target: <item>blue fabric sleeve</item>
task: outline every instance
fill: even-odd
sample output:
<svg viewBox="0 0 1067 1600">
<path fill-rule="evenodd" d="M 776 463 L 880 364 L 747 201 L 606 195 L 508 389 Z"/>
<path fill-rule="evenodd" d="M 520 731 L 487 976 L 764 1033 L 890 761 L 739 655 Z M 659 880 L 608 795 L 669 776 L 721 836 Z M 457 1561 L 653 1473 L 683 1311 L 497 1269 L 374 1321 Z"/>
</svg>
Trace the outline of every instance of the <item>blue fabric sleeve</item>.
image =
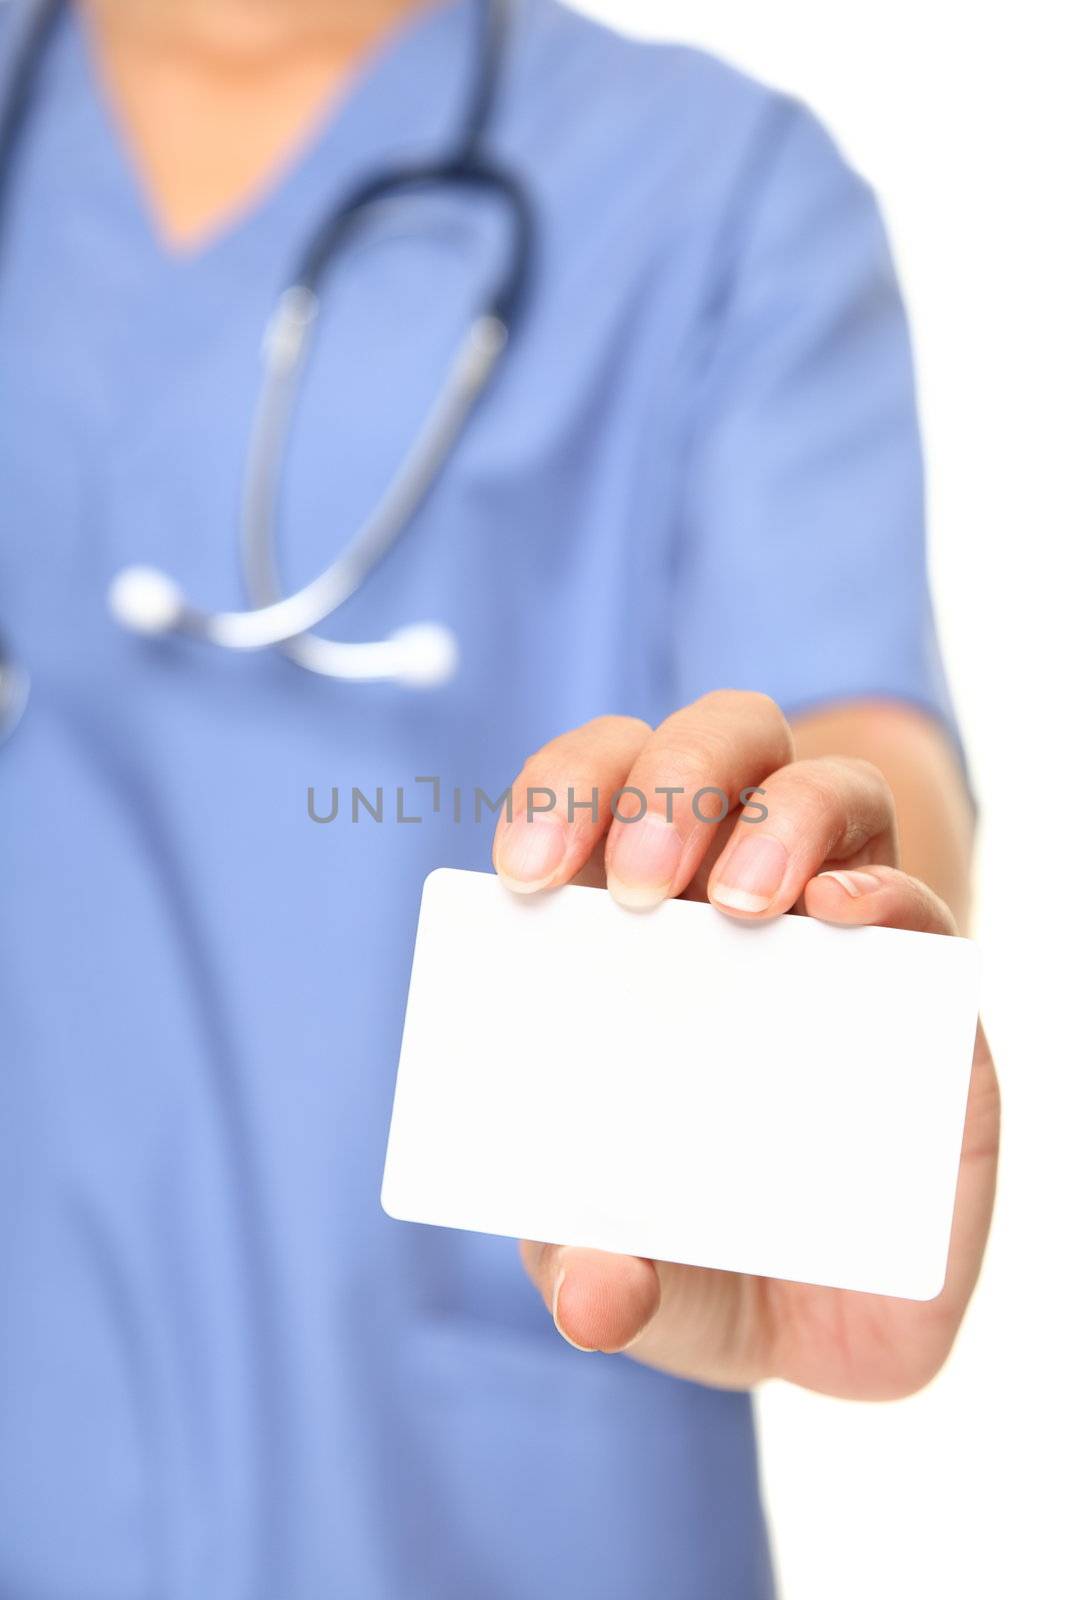
<svg viewBox="0 0 1067 1600">
<path fill-rule="evenodd" d="M 802 107 L 776 101 L 761 146 L 744 178 L 702 331 L 676 581 L 675 659 L 683 701 L 716 687 L 750 687 L 771 694 L 787 712 L 854 697 L 887 697 L 920 706 L 942 722 L 959 745 L 932 619 L 925 562 L 923 468 L 907 325 L 878 207 L 868 187 L 848 167 L 823 129 Z"/>
</svg>

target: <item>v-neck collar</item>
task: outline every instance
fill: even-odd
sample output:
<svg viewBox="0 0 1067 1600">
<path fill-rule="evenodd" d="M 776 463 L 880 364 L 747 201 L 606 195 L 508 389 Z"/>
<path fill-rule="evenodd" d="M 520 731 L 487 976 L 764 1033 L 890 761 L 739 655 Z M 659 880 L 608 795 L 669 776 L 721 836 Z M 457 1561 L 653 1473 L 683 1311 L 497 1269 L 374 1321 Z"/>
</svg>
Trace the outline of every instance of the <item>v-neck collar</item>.
<svg viewBox="0 0 1067 1600">
<path fill-rule="evenodd" d="M 360 58 L 296 148 L 277 165 L 255 194 L 188 248 L 167 242 L 99 78 L 86 22 L 69 2 L 44 55 L 62 49 L 85 100 L 89 134 L 106 152 L 115 197 L 126 212 L 133 236 L 163 271 L 185 275 L 200 272 L 252 249 L 282 226 L 288 236 L 302 227 L 310 232 L 348 189 L 381 167 L 440 153 L 457 133 L 475 69 L 478 0 L 430 0 L 428 5 L 406 18 L 369 54 Z M 35 70 L 49 70 L 47 58 Z"/>
</svg>

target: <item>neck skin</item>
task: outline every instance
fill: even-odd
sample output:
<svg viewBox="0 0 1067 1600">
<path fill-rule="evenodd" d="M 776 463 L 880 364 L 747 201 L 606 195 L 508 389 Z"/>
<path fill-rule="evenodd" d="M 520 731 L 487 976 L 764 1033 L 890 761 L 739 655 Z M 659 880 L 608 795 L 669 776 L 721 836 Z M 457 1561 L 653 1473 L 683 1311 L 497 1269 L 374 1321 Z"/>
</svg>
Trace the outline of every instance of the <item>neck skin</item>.
<svg viewBox="0 0 1067 1600">
<path fill-rule="evenodd" d="M 430 7 L 435 0 L 79 0 L 103 89 L 144 192 L 162 244 L 176 252 L 191 249 L 257 198 L 310 138 L 349 75 L 407 17 Z"/>
<path fill-rule="evenodd" d="M 92 20 L 98 34 L 117 46 L 151 53 L 166 49 L 238 72 L 291 53 L 332 53 L 347 59 L 366 49 L 408 13 L 420 8 L 418 0 L 80 0 L 81 8 Z"/>
</svg>

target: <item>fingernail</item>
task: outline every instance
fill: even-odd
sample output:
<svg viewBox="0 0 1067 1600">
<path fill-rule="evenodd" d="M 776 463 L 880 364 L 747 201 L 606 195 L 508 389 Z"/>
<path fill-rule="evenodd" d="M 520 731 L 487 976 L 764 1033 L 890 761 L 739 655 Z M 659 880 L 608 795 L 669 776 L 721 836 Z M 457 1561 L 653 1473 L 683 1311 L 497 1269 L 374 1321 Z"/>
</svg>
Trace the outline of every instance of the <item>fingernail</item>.
<svg viewBox="0 0 1067 1600">
<path fill-rule="evenodd" d="M 621 830 L 613 847 L 608 875 L 608 886 L 615 899 L 622 905 L 633 908 L 643 908 L 657 904 L 668 894 L 678 869 L 682 853 L 682 839 L 674 825 L 658 815 L 649 815 L 639 821 L 621 823 Z"/>
<path fill-rule="evenodd" d="M 521 816 L 508 824 L 497 853 L 497 871 L 511 887 L 521 892 L 532 892 L 544 886 L 552 877 L 563 861 L 567 843 L 564 826 L 561 819 L 534 816 L 532 820 Z"/>
<path fill-rule="evenodd" d="M 782 883 L 788 860 L 788 852 L 781 842 L 773 838 L 749 836 L 743 839 L 726 857 L 711 892 L 711 898 L 720 905 L 747 912 L 761 912 L 771 904 Z"/>
<path fill-rule="evenodd" d="M 574 1348 L 584 1353 L 594 1353 L 594 1347 L 585 1346 L 580 1344 L 569 1336 L 560 1324 L 558 1313 L 558 1307 L 560 1292 L 566 1276 L 566 1268 L 560 1268 L 557 1274 L 554 1285 L 551 1312 L 554 1324 L 557 1331 L 564 1340 Z"/>
<path fill-rule="evenodd" d="M 846 892 L 851 897 L 856 898 L 876 890 L 882 887 L 881 880 L 872 874 L 859 871 L 828 870 L 817 876 L 834 879 Z"/>
</svg>

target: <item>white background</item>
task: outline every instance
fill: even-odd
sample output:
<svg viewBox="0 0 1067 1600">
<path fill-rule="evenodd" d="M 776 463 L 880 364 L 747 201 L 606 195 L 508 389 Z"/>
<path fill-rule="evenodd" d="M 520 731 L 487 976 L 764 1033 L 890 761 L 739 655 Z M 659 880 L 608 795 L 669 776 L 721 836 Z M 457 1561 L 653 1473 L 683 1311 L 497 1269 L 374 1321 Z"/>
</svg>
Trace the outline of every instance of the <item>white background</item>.
<svg viewBox="0 0 1067 1600">
<path fill-rule="evenodd" d="M 999 1600 L 1067 1594 L 1062 1530 L 1065 1504 L 1067 1197 L 1063 1178 L 1067 1064 L 1059 1013 L 1065 983 L 1064 716 L 1067 549 L 1067 225 L 1065 60 L 1057 7 L 1048 0 L 992 5 L 979 0 L 732 0 L 582 0 L 583 8 L 628 31 L 700 44 L 808 101 L 881 196 L 912 317 L 928 454 L 931 559 L 943 641 L 982 807 L 977 934 L 985 954 L 984 1010 L 1002 1078 L 1006 1119 L 998 1210 L 982 1282 L 948 1368 L 921 1396 L 887 1406 L 845 1405 L 775 1385 L 761 1399 L 764 1466 L 783 1600 Z"/>
</svg>

